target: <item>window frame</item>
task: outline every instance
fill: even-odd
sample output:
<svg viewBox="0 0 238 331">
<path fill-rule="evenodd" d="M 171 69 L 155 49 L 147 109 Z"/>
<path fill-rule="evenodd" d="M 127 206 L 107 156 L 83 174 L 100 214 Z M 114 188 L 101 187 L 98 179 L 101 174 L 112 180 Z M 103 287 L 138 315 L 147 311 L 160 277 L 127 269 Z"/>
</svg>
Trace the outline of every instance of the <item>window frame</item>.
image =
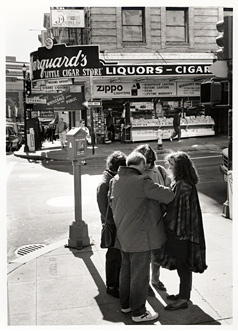
<svg viewBox="0 0 238 331">
<path fill-rule="evenodd" d="M 145 7 L 121 7 L 121 19 L 122 37 L 122 43 L 125 44 L 142 44 L 146 43 L 146 37 L 145 20 Z M 142 14 L 142 24 L 140 25 L 134 25 L 124 24 L 123 19 L 123 12 L 127 10 L 141 10 Z M 142 34 L 141 40 L 124 40 L 123 37 L 123 27 L 126 26 L 141 26 Z"/>
<path fill-rule="evenodd" d="M 179 43 L 185 45 L 189 45 L 190 40 L 189 35 L 189 12 L 188 7 L 166 7 L 165 11 L 166 15 L 166 21 L 165 25 L 166 29 L 166 45 L 178 45 Z M 167 28 L 168 26 L 171 27 L 175 27 L 173 28 L 177 27 L 175 26 L 184 27 L 184 32 L 185 34 L 184 39 L 183 41 L 179 40 L 178 41 L 174 40 L 167 40 Z M 169 25 L 167 23 L 167 13 L 170 11 L 177 11 L 184 12 L 184 24 L 182 25 Z"/>
</svg>

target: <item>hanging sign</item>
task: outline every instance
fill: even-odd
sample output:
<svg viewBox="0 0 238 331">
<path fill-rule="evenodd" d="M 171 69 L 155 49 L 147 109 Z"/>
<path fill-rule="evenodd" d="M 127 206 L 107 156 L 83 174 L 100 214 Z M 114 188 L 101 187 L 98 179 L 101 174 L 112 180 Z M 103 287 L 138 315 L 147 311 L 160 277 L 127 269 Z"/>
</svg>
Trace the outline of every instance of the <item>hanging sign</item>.
<svg viewBox="0 0 238 331">
<path fill-rule="evenodd" d="M 67 46 L 64 44 L 57 44 L 50 49 L 43 47 L 38 48 L 38 51 L 30 53 L 30 62 L 31 74 L 32 80 L 46 79 L 71 78 L 85 75 L 85 70 L 89 70 L 100 67 L 99 58 L 99 47 L 91 45 L 87 46 Z"/>
<path fill-rule="evenodd" d="M 40 98 L 36 96 L 34 97 L 26 98 L 26 104 L 46 104 L 46 101 L 48 101 L 44 98 Z"/>
<path fill-rule="evenodd" d="M 34 110 L 41 111 L 39 110 L 50 111 L 48 110 L 55 111 L 64 111 L 75 110 L 80 109 L 80 105 L 81 105 L 84 99 L 84 97 L 83 93 L 72 93 L 68 91 L 60 93 L 39 94 L 34 95 L 34 98 L 44 98 L 45 100 L 45 104 L 40 106 L 36 104 L 34 104 Z"/>
<path fill-rule="evenodd" d="M 54 28 L 64 27 L 73 28 L 81 28 L 85 27 L 84 14 L 84 9 L 70 9 L 66 7 L 58 9 L 57 7 L 53 7 L 52 9 L 51 7 L 51 27 Z"/>
</svg>

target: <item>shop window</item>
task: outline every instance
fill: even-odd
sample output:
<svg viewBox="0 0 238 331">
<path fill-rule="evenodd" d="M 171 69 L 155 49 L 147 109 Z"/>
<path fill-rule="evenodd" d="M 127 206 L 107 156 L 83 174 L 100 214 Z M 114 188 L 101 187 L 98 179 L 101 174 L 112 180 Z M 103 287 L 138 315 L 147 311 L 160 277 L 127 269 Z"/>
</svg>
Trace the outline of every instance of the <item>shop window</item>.
<svg viewBox="0 0 238 331">
<path fill-rule="evenodd" d="M 145 42 L 145 31 L 144 27 L 145 25 L 144 12 L 144 8 L 130 7 L 125 7 L 123 8 L 122 9 L 122 38 L 123 42 Z"/>
<path fill-rule="evenodd" d="M 187 8 L 167 7 L 166 10 L 166 43 L 187 43 L 189 42 L 188 33 L 188 10 Z"/>
</svg>

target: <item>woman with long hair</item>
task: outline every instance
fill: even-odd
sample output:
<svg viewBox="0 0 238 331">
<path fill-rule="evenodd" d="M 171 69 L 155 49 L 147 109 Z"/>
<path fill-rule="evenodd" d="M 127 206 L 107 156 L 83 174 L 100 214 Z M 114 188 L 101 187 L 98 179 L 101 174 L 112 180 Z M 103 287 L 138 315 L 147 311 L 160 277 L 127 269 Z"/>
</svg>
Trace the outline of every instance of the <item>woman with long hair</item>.
<svg viewBox="0 0 238 331">
<path fill-rule="evenodd" d="M 187 153 L 178 150 L 167 155 L 166 160 L 170 170 L 172 179 L 171 187 L 175 195 L 174 200 L 167 205 L 167 212 L 164 218 L 164 222 L 168 238 L 165 253 L 162 261 L 157 260 L 162 266 L 171 269 L 176 269 L 180 280 L 179 293 L 175 295 L 170 295 L 166 298 L 174 302 L 165 307 L 166 310 L 175 310 L 188 307 L 192 286 L 192 272 L 202 273 L 207 267 L 205 253 L 206 249 L 205 244 L 202 216 L 196 185 L 199 179 L 195 166 Z"/>
</svg>

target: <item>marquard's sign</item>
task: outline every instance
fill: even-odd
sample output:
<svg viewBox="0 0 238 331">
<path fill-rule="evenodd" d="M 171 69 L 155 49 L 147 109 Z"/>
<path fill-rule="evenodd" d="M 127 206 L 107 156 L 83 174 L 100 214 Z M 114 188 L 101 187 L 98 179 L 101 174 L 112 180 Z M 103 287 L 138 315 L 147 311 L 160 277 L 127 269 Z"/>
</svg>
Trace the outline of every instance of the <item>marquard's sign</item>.
<svg viewBox="0 0 238 331">
<path fill-rule="evenodd" d="M 151 64 L 131 65 L 115 63 L 107 63 L 99 59 L 99 46 L 87 45 L 89 46 L 67 46 L 64 44 L 56 44 L 52 49 L 48 49 L 45 47 L 38 48 L 38 51 L 31 53 L 30 62 L 32 81 L 41 80 L 57 80 L 78 77 L 86 77 L 90 76 L 97 77 L 101 76 L 105 77 L 120 76 L 172 76 L 213 75 L 209 70 L 210 64 L 157 64 Z"/>
<path fill-rule="evenodd" d="M 86 69 L 98 68 L 100 66 L 99 59 L 99 51 L 98 46 L 68 46 L 68 47 L 64 44 L 57 44 L 59 45 L 54 45 L 54 47 L 50 49 L 43 47 L 38 48 L 38 51 L 30 53 L 30 64 L 31 70 L 32 80 L 66 78 L 66 77 L 83 76 Z"/>
</svg>

